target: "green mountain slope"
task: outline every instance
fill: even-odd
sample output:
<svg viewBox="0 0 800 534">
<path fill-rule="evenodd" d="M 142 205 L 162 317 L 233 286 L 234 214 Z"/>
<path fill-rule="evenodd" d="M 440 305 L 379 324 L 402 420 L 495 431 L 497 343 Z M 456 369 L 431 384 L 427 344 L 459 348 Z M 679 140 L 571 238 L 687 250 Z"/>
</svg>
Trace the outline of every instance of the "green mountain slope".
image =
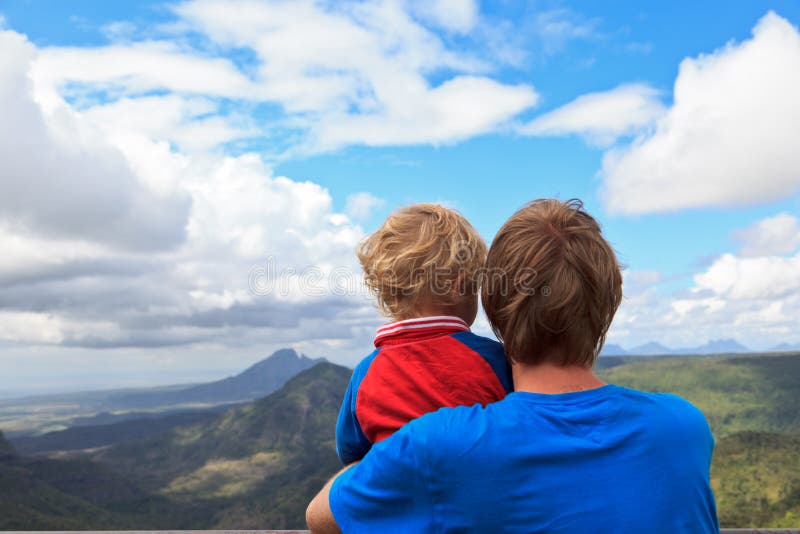
<svg viewBox="0 0 800 534">
<path fill-rule="evenodd" d="M 684 397 L 701 409 L 708 419 L 716 437 L 744 431 L 756 431 L 791 434 L 800 432 L 800 410 L 790 408 L 800 403 L 800 352 L 792 354 L 748 356 L 671 357 L 640 359 L 627 358 L 614 360 L 616 365 L 598 370 L 598 374 L 608 382 L 647 391 L 672 392 Z"/>
<path fill-rule="evenodd" d="M 232 410 L 210 421 L 180 427 L 162 435 L 111 447 L 93 454 L 93 459 L 152 493 L 183 504 L 198 503 L 215 512 L 206 528 L 301 528 L 306 504 L 314 493 L 339 466 L 335 452 L 334 433 L 338 408 L 352 370 L 322 362 L 290 380 L 281 390 L 252 404 Z M 173 524 L 163 522 L 152 528 L 175 528 Z"/>
<path fill-rule="evenodd" d="M 26 455 L 54 451 L 69 451 L 94 448 L 160 434 L 175 427 L 211 419 L 219 414 L 214 411 L 196 410 L 165 415 L 158 417 L 147 417 L 139 419 L 134 419 L 108 424 L 73 426 L 63 430 L 50 432 L 41 435 L 20 437 L 12 439 L 15 449 L 21 454 Z"/>
<path fill-rule="evenodd" d="M 0 430 L 0 461 L 8 459 L 15 455 L 15 450 L 5 437 Z"/>
<path fill-rule="evenodd" d="M 76 460 L 25 458 L 15 453 L 0 433 L 0 529 L 102 529 L 106 528 L 167 529 L 288 529 L 304 527 L 303 514 L 307 501 L 339 467 L 334 448 L 335 420 L 352 370 L 322 362 L 290 379 L 284 387 L 265 398 L 197 422 L 181 425 L 160 434 L 106 447 Z M 645 390 L 677 392 L 701 407 L 710 419 L 718 442 L 711 474 L 723 527 L 771 526 L 800 527 L 800 435 L 787 435 L 800 429 L 796 407 L 800 392 L 800 354 L 761 357 L 625 358 L 610 360 L 599 372 L 609 381 Z"/>
<path fill-rule="evenodd" d="M 800 528 L 800 436 L 750 432 L 741 432 L 718 440 L 711 471 L 713 488 L 716 496 L 720 521 L 722 527 L 751 527 Z"/>
<path fill-rule="evenodd" d="M 26 460 L 16 454 L 0 431 L 0 530 L 23 530 L 80 529 L 90 521 L 99 528 L 118 528 L 122 526 L 112 514 L 74 495 L 63 492 L 40 477 L 35 466 L 31 466 Z"/>
</svg>

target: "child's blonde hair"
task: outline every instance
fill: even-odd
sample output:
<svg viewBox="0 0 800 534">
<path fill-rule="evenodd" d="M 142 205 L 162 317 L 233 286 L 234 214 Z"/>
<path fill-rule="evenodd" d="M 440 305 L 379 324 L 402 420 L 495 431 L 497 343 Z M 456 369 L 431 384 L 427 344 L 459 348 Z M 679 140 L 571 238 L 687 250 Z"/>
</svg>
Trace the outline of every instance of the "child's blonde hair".
<svg viewBox="0 0 800 534">
<path fill-rule="evenodd" d="M 413 316 L 413 310 L 421 298 L 432 297 L 440 304 L 451 305 L 465 295 L 477 295 L 479 284 L 478 277 L 485 262 L 487 247 L 483 239 L 469 222 L 458 212 L 433 203 L 420 203 L 405 207 L 391 214 L 377 231 L 364 240 L 358 248 L 357 255 L 363 269 L 366 285 L 376 295 L 379 308 L 385 315 L 398 319 Z M 460 285 L 457 292 L 451 291 L 457 281 Z"/>
</svg>

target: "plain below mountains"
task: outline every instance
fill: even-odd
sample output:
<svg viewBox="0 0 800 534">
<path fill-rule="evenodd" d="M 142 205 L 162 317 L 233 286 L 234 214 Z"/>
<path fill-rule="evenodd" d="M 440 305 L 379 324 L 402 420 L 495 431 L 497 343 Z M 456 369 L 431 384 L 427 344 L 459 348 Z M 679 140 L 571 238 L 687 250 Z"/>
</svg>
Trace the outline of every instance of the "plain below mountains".
<svg viewBox="0 0 800 534">
<path fill-rule="evenodd" d="M 88 426 L 133 420 L 154 419 L 169 415 L 177 422 L 188 422 L 193 417 L 199 419 L 211 412 L 215 412 L 268 395 L 281 387 L 293 376 L 325 360 L 321 358 L 314 359 L 298 354 L 293 349 L 281 349 L 238 374 L 221 380 L 200 384 L 189 384 L 139 389 L 96 391 L 0 400 L 0 427 L 11 437 L 40 434 L 49 431 L 63 430 L 67 427 Z M 194 411 L 194 416 L 186 413 Z"/>
</svg>

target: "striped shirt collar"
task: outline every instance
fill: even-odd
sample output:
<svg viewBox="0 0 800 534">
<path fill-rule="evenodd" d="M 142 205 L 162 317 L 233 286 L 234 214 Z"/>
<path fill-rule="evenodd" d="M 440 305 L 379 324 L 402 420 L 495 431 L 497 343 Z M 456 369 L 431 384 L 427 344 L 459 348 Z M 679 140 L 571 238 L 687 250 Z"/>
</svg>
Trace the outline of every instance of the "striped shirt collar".
<svg viewBox="0 0 800 534">
<path fill-rule="evenodd" d="M 469 325 L 462 319 L 454 316 L 432 316 L 428 317 L 416 318 L 389 323 L 378 328 L 374 342 L 377 347 L 386 342 L 401 343 L 409 342 L 419 339 L 463 331 L 470 331 Z"/>
</svg>

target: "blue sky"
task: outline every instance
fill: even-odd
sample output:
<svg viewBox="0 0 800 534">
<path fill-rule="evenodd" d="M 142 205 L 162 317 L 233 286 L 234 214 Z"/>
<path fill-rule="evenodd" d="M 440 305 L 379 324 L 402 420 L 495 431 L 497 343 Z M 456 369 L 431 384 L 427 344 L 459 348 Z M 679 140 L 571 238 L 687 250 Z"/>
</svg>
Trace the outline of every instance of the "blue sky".
<svg viewBox="0 0 800 534">
<path fill-rule="evenodd" d="M 37 380 L 51 388 L 133 384 L 201 379 L 233 371 L 286 344 L 351 366 L 366 352 L 379 317 L 365 295 L 307 294 L 253 295 L 246 283 L 253 268 L 273 257 L 282 270 L 350 268 L 358 279 L 352 247 L 395 207 L 418 201 L 438 201 L 461 210 L 489 241 L 507 216 L 528 200 L 539 197 L 580 198 L 598 219 L 626 266 L 626 298 L 609 340 L 628 348 L 651 340 L 680 348 L 729 337 L 758 349 L 799 341 L 796 318 L 800 308 L 800 161 L 792 141 L 800 115 L 800 5 L 796 2 L 476 2 L 472 0 L 335 2 L 126 2 L 4 0 L 1 4 L 0 111 L 18 121 L 18 129 L 0 129 L 0 153 L 12 162 L 3 170 L 0 239 L 11 252 L 0 266 L 0 359 L 26 379 L 25 385 L 0 385 L 0 394 L 32 390 Z"/>
</svg>

